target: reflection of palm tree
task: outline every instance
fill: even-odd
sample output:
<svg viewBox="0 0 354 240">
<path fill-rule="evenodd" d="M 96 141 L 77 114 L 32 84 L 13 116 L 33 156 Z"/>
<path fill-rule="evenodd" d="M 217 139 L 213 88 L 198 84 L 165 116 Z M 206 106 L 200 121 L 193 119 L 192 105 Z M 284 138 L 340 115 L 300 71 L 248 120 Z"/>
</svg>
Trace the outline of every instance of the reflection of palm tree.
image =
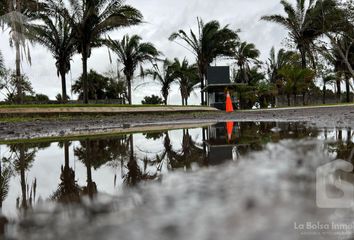
<svg viewBox="0 0 354 240">
<path fill-rule="evenodd" d="M 18 144 L 10 145 L 10 149 L 11 155 L 9 158 L 6 158 L 6 161 L 13 161 L 14 169 L 20 175 L 20 179 L 22 196 L 21 203 L 19 198 L 18 201 L 18 207 L 26 209 L 30 205 L 32 204 L 32 200 L 35 200 L 36 185 L 36 180 L 34 180 L 29 194 L 29 187 L 27 186 L 25 172 L 30 168 L 32 163 L 35 159 L 36 149 L 29 146 L 21 143 L 22 144 Z"/>
<path fill-rule="evenodd" d="M 9 183 L 12 173 L 11 168 L 7 166 L 8 167 L 3 168 L 2 163 L 1 161 L 0 163 L 0 209 L 2 208 L 2 204 L 3 202 L 6 198 L 8 194 L 9 190 Z"/>
<path fill-rule="evenodd" d="M 346 141 L 343 141 L 343 134 L 342 130 L 339 130 L 337 136 L 337 141 L 334 143 L 330 143 L 328 144 L 329 148 L 329 152 L 333 152 L 336 153 L 336 158 L 339 159 L 351 161 L 353 161 L 354 159 L 349 159 L 352 158 L 352 152 L 354 148 L 354 144 L 352 140 L 351 141 L 352 136 L 352 132 L 351 129 L 347 129 L 347 137 Z"/>
<path fill-rule="evenodd" d="M 97 163 L 103 161 L 102 151 L 100 140 L 93 140 L 91 141 L 87 139 L 85 141 L 81 141 L 81 147 L 74 150 L 75 155 L 79 158 L 78 159 L 84 163 L 86 167 L 87 171 L 87 185 L 83 189 L 84 194 L 87 194 L 91 199 L 97 191 L 96 183 L 92 181 L 92 166 L 94 162 L 96 162 L 95 166 L 97 167 L 101 165 Z"/>
<path fill-rule="evenodd" d="M 183 168 L 190 169 L 191 167 L 191 162 L 198 162 L 202 165 L 204 165 L 204 161 L 205 155 L 203 149 L 197 146 L 196 142 L 191 137 L 188 130 L 183 130 L 182 148 L 178 151 L 173 150 L 170 138 L 168 132 L 165 133 L 164 146 L 165 150 L 161 157 L 162 159 L 167 157 L 169 167 L 172 169 L 170 170 Z"/>
<path fill-rule="evenodd" d="M 64 149 L 64 152 L 65 162 L 64 166 L 61 166 L 61 174 L 60 178 L 61 182 L 59 185 L 58 189 L 54 192 L 51 198 L 58 201 L 67 203 L 70 202 L 78 202 L 79 200 L 80 187 L 78 185 L 75 179 L 75 171 L 70 167 L 69 162 L 69 148 L 70 144 L 67 141 L 63 143 L 59 143 L 59 147 L 63 145 Z"/>
<path fill-rule="evenodd" d="M 125 173 L 124 179 L 124 183 L 129 186 L 134 186 L 138 184 L 138 183 L 142 181 L 155 179 L 157 177 L 157 173 L 153 174 L 150 174 L 146 171 L 142 172 L 138 164 L 136 157 L 134 153 L 134 148 L 133 133 L 129 138 L 129 145 L 130 149 L 129 156 L 129 161 L 127 164 L 128 171 L 126 175 Z M 149 162 L 149 161 L 146 157 L 144 160 L 145 163 Z"/>
</svg>

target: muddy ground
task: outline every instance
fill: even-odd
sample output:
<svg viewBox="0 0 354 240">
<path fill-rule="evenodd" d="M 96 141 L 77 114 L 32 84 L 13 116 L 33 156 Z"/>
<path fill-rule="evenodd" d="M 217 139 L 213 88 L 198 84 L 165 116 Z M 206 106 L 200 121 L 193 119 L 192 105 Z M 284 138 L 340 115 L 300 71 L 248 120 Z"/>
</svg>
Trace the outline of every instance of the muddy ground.
<svg viewBox="0 0 354 240">
<path fill-rule="evenodd" d="M 354 127 L 354 105 L 349 106 L 333 107 L 286 109 L 249 111 L 238 111 L 230 114 L 222 112 L 204 112 L 172 114 L 157 113 L 153 114 L 119 114 L 111 116 L 82 116 L 59 118 L 52 117 L 47 120 L 33 118 L 28 121 L 11 122 L 7 121 L 0 122 L 0 140 L 32 139 L 33 138 L 73 136 L 102 133 L 115 133 L 139 131 L 141 129 L 145 131 L 152 130 L 157 130 L 164 128 L 179 127 L 190 127 L 190 124 L 209 123 L 213 123 L 230 120 L 237 121 L 296 121 L 303 122 L 320 127 Z"/>
</svg>

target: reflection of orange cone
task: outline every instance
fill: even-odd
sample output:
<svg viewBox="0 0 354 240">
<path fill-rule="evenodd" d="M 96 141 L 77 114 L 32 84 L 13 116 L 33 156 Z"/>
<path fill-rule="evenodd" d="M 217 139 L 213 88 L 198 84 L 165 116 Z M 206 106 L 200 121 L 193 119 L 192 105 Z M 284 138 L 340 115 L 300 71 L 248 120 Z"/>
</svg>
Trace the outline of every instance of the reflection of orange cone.
<svg viewBox="0 0 354 240">
<path fill-rule="evenodd" d="M 227 132 L 228 136 L 228 141 L 231 141 L 232 137 L 233 130 L 234 124 L 234 122 L 230 121 L 226 123 Z"/>
<path fill-rule="evenodd" d="M 234 112 L 232 103 L 231 98 L 229 92 L 227 92 L 226 99 L 226 112 L 233 112 L 233 110 Z"/>
</svg>

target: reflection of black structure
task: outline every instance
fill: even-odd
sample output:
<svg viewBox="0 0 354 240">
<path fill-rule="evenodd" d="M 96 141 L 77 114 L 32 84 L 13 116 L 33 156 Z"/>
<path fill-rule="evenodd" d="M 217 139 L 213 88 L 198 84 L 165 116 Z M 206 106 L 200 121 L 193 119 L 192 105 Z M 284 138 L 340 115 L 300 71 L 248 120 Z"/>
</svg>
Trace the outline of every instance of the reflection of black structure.
<svg viewBox="0 0 354 240">
<path fill-rule="evenodd" d="M 304 125 L 296 123 L 284 123 L 264 122 L 260 123 L 248 122 L 243 122 L 241 123 L 233 123 L 229 123 L 229 134 L 227 128 L 227 123 L 220 123 L 204 129 L 206 135 L 205 139 L 207 160 L 209 165 L 221 164 L 227 161 L 233 160 L 235 161 L 239 159 L 239 157 L 254 151 L 259 151 L 263 149 L 268 142 L 277 142 L 283 139 L 296 139 L 310 137 L 308 136 L 315 137 L 319 134 L 317 129 L 308 128 Z"/>
<path fill-rule="evenodd" d="M 206 130 L 206 150 L 207 160 L 209 165 L 216 165 L 221 164 L 227 161 L 233 160 L 236 161 L 238 157 L 237 144 L 237 139 L 239 136 L 238 130 L 239 126 L 236 122 L 234 126 L 230 138 L 227 131 L 226 123 L 219 123 L 215 125 L 209 126 Z"/>
</svg>

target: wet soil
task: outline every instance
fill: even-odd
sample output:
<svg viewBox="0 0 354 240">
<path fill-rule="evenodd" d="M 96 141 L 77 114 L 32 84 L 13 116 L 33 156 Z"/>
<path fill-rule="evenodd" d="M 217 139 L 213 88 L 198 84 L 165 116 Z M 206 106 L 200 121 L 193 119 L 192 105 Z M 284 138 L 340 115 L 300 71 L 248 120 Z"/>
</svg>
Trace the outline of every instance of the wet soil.
<svg viewBox="0 0 354 240">
<path fill-rule="evenodd" d="M 142 127 L 144 131 L 154 130 L 158 130 L 166 125 L 181 126 L 188 124 L 213 123 L 227 121 L 267 121 L 271 122 L 278 121 L 285 121 L 306 122 L 317 127 L 354 127 L 354 105 L 347 105 L 349 106 L 303 108 L 293 109 L 259 110 L 253 111 L 237 111 L 233 113 L 227 113 L 220 111 L 214 112 L 176 113 L 122 114 L 118 114 L 110 116 L 76 116 L 68 118 L 50 118 L 46 120 L 42 118 L 38 119 L 34 118 L 30 121 L 12 122 L 0 122 L 0 140 L 32 139 L 33 138 L 73 136 L 91 134 L 139 131 Z"/>
</svg>

